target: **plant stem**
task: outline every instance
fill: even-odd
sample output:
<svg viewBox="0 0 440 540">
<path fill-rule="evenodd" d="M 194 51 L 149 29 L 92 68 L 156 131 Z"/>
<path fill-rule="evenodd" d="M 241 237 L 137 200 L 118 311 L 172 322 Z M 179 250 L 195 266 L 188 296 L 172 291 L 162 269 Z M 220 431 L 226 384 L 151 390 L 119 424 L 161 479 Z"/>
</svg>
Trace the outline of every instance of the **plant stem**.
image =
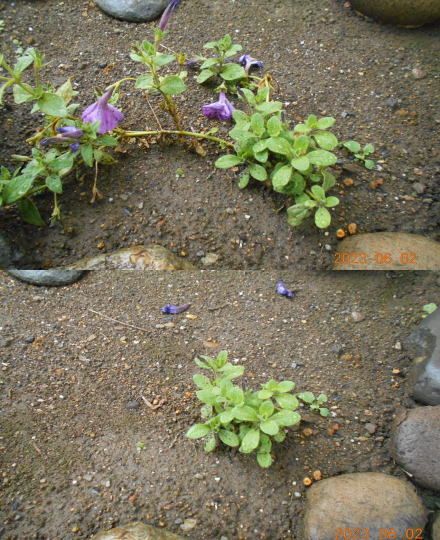
<svg viewBox="0 0 440 540">
<path fill-rule="evenodd" d="M 208 140 L 216 143 L 222 146 L 226 146 L 232 148 L 234 145 L 230 142 L 226 140 L 213 136 L 201 133 L 194 132 L 181 130 L 155 130 L 153 131 L 125 131 L 123 134 L 124 137 L 143 137 L 151 135 L 175 135 L 186 136 L 195 138 Z"/>
</svg>

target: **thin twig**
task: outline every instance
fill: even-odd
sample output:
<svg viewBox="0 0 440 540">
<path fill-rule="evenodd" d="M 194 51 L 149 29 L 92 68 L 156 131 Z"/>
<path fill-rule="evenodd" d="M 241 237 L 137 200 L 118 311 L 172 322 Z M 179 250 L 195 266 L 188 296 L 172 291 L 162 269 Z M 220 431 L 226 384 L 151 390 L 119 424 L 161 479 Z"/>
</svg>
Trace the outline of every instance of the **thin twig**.
<svg viewBox="0 0 440 540">
<path fill-rule="evenodd" d="M 147 97 L 147 102 L 152 113 L 157 123 L 160 130 L 163 130 L 163 128 L 150 102 Z"/>
<path fill-rule="evenodd" d="M 159 408 L 163 405 L 165 401 L 164 400 L 160 400 L 158 404 L 154 405 L 141 394 L 140 395 L 140 396 L 145 403 L 150 409 L 155 410 Z"/>
<path fill-rule="evenodd" d="M 113 318 L 101 313 L 90 308 L 87 310 L 102 317 L 108 320 L 128 327 L 136 329 L 141 331 L 148 332 L 150 331 L 150 329 L 139 327 Z"/>
</svg>

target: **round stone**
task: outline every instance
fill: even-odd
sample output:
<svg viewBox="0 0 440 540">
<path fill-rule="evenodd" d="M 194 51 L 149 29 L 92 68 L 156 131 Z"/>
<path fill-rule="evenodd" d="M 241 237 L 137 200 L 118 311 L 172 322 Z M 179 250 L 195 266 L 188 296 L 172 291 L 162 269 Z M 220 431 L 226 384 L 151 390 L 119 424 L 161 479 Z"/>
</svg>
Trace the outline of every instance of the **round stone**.
<svg viewBox="0 0 440 540">
<path fill-rule="evenodd" d="M 350 0 L 354 9 L 366 15 L 383 22 L 395 24 L 402 26 L 415 27 L 434 22 L 440 19 L 440 4 L 438 0 Z"/>
<path fill-rule="evenodd" d="M 304 521 L 304 540 L 335 540 L 340 529 L 342 539 L 344 530 L 368 530 L 370 538 L 379 538 L 385 529 L 394 529 L 396 534 L 395 538 L 403 538 L 408 528 L 424 528 L 426 521 L 426 511 L 420 499 L 409 482 L 381 473 L 362 473 L 346 474 L 321 481 L 313 485 L 308 492 L 306 509 Z"/>
<path fill-rule="evenodd" d="M 79 280 L 83 276 L 84 272 L 80 270 L 64 270 L 60 269 L 38 270 L 28 270 L 10 269 L 6 271 L 15 278 L 26 283 L 38 286 L 62 286 L 69 285 Z"/>
<path fill-rule="evenodd" d="M 435 491 L 440 491 L 440 406 L 426 406 L 406 411 L 397 417 L 394 426 L 391 451 L 395 460 L 402 468 L 413 476 L 413 480 L 419 484 Z"/>
<path fill-rule="evenodd" d="M 144 22 L 153 20 L 159 17 L 169 3 L 169 0 L 96 0 L 96 4 L 107 14 L 116 18 L 132 22 Z"/>
<path fill-rule="evenodd" d="M 106 531 L 100 532 L 97 535 L 93 536 L 91 540 L 183 540 L 183 538 L 165 530 L 156 528 L 139 522 L 134 522 L 123 526 Z"/>
</svg>

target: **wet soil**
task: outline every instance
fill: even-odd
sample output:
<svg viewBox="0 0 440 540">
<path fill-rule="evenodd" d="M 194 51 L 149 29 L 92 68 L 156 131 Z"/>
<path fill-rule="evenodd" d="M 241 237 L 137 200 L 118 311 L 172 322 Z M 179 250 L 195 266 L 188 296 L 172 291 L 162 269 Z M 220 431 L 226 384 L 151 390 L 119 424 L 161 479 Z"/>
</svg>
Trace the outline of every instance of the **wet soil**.
<svg viewBox="0 0 440 540">
<path fill-rule="evenodd" d="M 336 242 L 335 229 L 355 222 L 360 232 L 387 231 L 415 232 L 439 238 L 439 163 L 438 159 L 440 26 L 410 30 L 375 24 L 354 14 L 343 2 L 314 0 L 307 2 L 287 0 L 222 1 L 195 0 L 184 2 L 172 21 L 168 43 L 173 49 L 186 51 L 189 57 L 201 52 L 203 43 L 229 32 L 244 46 L 245 51 L 264 61 L 278 83 L 277 97 L 284 101 L 290 118 L 295 122 L 312 113 L 336 116 L 340 138 L 375 143 L 382 171 L 342 172 L 335 191 L 343 202 L 334 212 L 334 223 L 327 236 L 308 225 L 294 231 L 286 223 L 282 199 L 256 186 L 242 193 L 233 174 L 214 170 L 215 148 L 211 148 L 206 160 L 175 146 L 147 150 L 134 143 L 128 153 L 119 156 L 119 163 L 100 172 L 100 188 L 106 198 L 92 206 L 89 201 L 92 178 L 88 173 L 80 182 L 72 178 L 63 195 L 64 224 L 40 229 L 23 224 L 11 210 L 0 210 L 0 227 L 25 255 L 18 266 L 48 267 L 72 262 L 82 257 L 135 244 L 158 243 L 197 262 L 209 251 L 221 256 L 216 266 L 229 269 L 276 268 L 314 269 L 330 267 Z M 76 81 L 82 106 L 91 102 L 94 87 L 102 87 L 122 77 L 139 73 L 139 67 L 127 58 L 130 44 L 151 36 L 152 25 L 121 22 L 107 17 L 90 1 L 67 2 L 22 0 L 2 3 L 0 14 L 6 25 L 2 37 L 5 52 L 12 54 L 14 38 L 37 47 L 47 55 L 49 80 L 60 85 L 69 75 Z M 26 107 L 17 108 L 8 97 L 8 106 L 0 112 L 1 139 L 0 158 L 3 164 L 10 164 L 10 154 L 27 152 L 24 139 L 34 132 L 39 120 L 30 116 Z M 130 88 L 120 103 L 126 115 L 125 127 L 140 129 L 156 126 L 143 95 Z M 178 100 L 186 123 L 195 129 L 208 125 L 199 107 L 213 98 L 207 89 L 199 88 L 190 77 L 190 91 Z M 50 216 L 50 198 L 43 196 L 38 200 L 46 219 Z M 370 181 L 383 178 L 383 186 L 372 190 Z M 355 181 L 353 187 L 346 187 L 342 181 L 349 176 Z M 411 70 L 417 67 L 424 78 L 415 78 Z M 161 113 L 160 122 L 168 127 L 168 119 Z M 184 176 L 175 175 L 182 168 Z"/>
<path fill-rule="evenodd" d="M 392 461 L 388 449 L 391 424 L 398 407 L 409 406 L 407 379 L 411 361 L 402 343 L 421 318 L 422 305 L 437 301 L 439 277 L 432 273 L 344 273 L 312 274 L 306 279 L 285 271 L 283 278 L 298 294 L 292 301 L 273 293 L 277 275 L 269 272 L 201 272 L 168 273 L 92 272 L 71 288 L 31 288 L 0 273 L 1 417 L 0 451 L 2 474 L 0 537 L 6 540 L 68 540 L 89 538 L 97 530 L 137 519 L 183 534 L 180 525 L 188 518 L 196 519 L 196 526 L 186 534 L 194 540 L 264 540 L 301 539 L 301 521 L 305 500 L 304 477 L 319 469 L 324 478 L 346 472 L 377 471 L 406 476 Z M 270 470 L 259 470 L 254 458 L 222 449 L 206 456 L 201 445 L 184 437 L 185 430 L 199 417 L 191 376 L 198 370 L 192 361 L 197 354 L 212 354 L 221 349 L 229 350 L 232 361 L 246 366 L 245 384 L 255 387 L 271 377 L 295 380 L 299 389 L 328 393 L 332 417 L 327 419 L 311 418 L 274 450 L 275 462 Z M 162 315 L 159 308 L 167 303 L 193 302 L 189 312 L 175 317 Z M 149 408 L 141 396 L 158 407 Z"/>
</svg>

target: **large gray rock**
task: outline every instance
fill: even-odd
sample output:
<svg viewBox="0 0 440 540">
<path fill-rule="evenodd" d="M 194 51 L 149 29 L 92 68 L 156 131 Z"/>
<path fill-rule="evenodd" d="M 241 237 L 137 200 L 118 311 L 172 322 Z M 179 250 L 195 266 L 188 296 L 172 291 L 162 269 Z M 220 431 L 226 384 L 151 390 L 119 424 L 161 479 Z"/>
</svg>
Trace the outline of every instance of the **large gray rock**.
<svg viewBox="0 0 440 540">
<path fill-rule="evenodd" d="M 403 538 L 407 529 L 412 528 L 424 528 L 426 521 L 426 511 L 420 499 L 409 482 L 381 473 L 364 473 L 346 474 L 321 481 L 312 486 L 308 492 L 306 510 L 304 520 L 304 540 L 336 540 L 338 529 L 368 529 L 370 539 L 378 539 L 382 529 L 394 529 L 397 534 L 396 538 Z"/>
<path fill-rule="evenodd" d="M 108 254 L 101 254 L 93 257 L 82 259 L 67 267 L 68 269 L 83 270 L 154 270 L 159 271 L 170 270 L 191 270 L 195 267 L 189 262 L 179 257 L 160 245 L 153 245 L 145 246 L 139 245 L 118 250 Z"/>
<path fill-rule="evenodd" d="M 412 475 L 415 482 L 429 489 L 440 491 L 440 406 L 424 406 L 404 412 L 397 417 L 393 429 L 393 434 L 391 448 L 392 455 L 396 461 L 404 470 Z"/>
<path fill-rule="evenodd" d="M 338 270 L 379 270 L 383 271 L 396 270 L 440 270 L 440 243 L 420 235 L 415 234 L 392 232 L 380 232 L 355 235 L 345 238 L 339 245 L 335 257 L 333 269 Z"/>
<path fill-rule="evenodd" d="M 116 18 L 133 22 L 141 22 L 154 20 L 161 15 L 161 14 L 167 6 L 170 0 L 95 0 L 97 5 L 106 13 Z"/>
<path fill-rule="evenodd" d="M 85 272 L 78 270 L 66 270 L 60 269 L 38 270 L 28 270 L 10 269 L 6 271 L 12 276 L 19 280 L 33 285 L 42 286 L 62 286 L 69 285 L 79 280 Z"/>
<path fill-rule="evenodd" d="M 415 27 L 434 22 L 440 19 L 440 4 L 439 0 L 351 0 L 354 9 L 364 14 L 384 22 L 391 23 L 403 26 Z"/>
<path fill-rule="evenodd" d="M 440 308 L 424 319 L 406 341 L 406 346 L 412 353 L 415 359 L 412 373 L 410 379 L 413 388 L 412 393 L 413 397 L 419 402 L 430 405 L 440 405 Z"/>
<path fill-rule="evenodd" d="M 170 532 L 147 525 L 140 522 L 134 522 L 124 526 L 115 528 L 107 531 L 101 532 L 91 538 L 90 540 L 183 540 L 183 538 Z"/>
</svg>

